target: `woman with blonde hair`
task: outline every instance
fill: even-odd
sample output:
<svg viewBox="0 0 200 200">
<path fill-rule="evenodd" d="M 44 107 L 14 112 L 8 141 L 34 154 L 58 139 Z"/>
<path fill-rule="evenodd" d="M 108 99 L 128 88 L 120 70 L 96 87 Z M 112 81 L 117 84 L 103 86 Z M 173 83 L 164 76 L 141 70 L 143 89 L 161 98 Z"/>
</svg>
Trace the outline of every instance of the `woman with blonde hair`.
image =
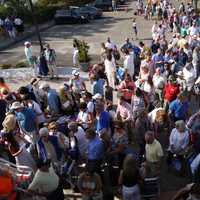
<svg viewBox="0 0 200 200">
<path fill-rule="evenodd" d="M 61 86 L 59 92 L 60 102 L 61 100 L 62 112 L 63 110 L 64 114 L 69 115 L 73 113 L 73 109 L 75 105 L 75 100 L 74 102 L 73 97 L 70 91 L 70 89 L 68 85 L 63 85 L 65 86 Z"/>
<path fill-rule="evenodd" d="M 141 199 L 140 194 L 139 184 L 140 178 L 139 170 L 137 166 L 137 164 L 133 156 L 134 155 L 128 154 L 124 160 L 123 165 L 123 169 L 120 174 L 119 181 L 119 185 L 123 186 L 122 187 L 122 196 L 123 200 L 139 200 Z"/>
</svg>

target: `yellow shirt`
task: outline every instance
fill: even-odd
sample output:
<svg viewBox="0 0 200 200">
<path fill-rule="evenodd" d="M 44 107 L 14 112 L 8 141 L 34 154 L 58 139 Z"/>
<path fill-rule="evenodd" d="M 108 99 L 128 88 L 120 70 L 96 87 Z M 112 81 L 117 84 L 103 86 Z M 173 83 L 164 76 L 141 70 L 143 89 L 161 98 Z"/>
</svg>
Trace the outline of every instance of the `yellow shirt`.
<svg viewBox="0 0 200 200">
<path fill-rule="evenodd" d="M 149 162 L 156 162 L 160 161 L 160 160 L 163 155 L 163 151 L 160 143 L 155 139 L 153 143 L 151 144 L 146 144 L 145 148 L 146 152 L 146 160 Z"/>
<path fill-rule="evenodd" d="M 178 43 L 178 47 L 183 48 L 184 48 L 188 41 L 185 39 L 183 38 L 179 40 Z"/>
</svg>

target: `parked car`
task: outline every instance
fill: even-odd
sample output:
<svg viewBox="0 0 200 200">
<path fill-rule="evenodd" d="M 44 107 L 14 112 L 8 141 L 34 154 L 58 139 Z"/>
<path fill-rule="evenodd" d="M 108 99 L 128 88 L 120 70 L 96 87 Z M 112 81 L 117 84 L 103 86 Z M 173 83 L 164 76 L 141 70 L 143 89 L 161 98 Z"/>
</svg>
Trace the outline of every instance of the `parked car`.
<svg viewBox="0 0 200 200">
<path fill-rule="evenodd" d="M 70 10 L 57 10 L 55 15 L 54 16 L 54 20 L 56 24 L 70 24 L 83 23 L 87 23 L 89 22 L 89 18 L 86 16 L 74 11 L 73 9 L 68 9 Z"/>
<path fill-rule="evenodd" d="M 93 4 L 94 7 L 99 8 L 105 11 L 112 11 L 112 0 L 95 0 L 95 2 Z"/>
<path fill-rule="evenodd" d="M 119 5 L 120 4 L 124 4 L 125 2 L 125 0 L 118 0 Z"/>
<path fill-rule="evenodd" d="M 93 6 L 85 5 L 87 6 L 85 6 L 78 8 L 78 9 L 81 15 L 82 14 L 88 14 L 89 18 L 92 19 L 96 19 L 101 18 L 103 13 L 102 10 Z"/>
</svg>

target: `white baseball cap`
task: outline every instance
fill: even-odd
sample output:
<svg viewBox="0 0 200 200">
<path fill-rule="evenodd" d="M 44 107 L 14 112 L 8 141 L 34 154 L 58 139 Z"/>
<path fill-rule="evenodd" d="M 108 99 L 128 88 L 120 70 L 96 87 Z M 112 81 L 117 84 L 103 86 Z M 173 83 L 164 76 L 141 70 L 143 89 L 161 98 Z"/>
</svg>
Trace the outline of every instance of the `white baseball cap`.
<svg viewBox="0 0 200 200">
<path fill-rule="evenodd" d="M 77 76 L 79 75 L 79 71 L 77 70 L 73 70 L 72 73 L 72 75 Z"/>
<path fill-rule="evenodd" d="M 30 45 L 32 44 L 28 41 L 24 42 L 25 47 L 26 45 Z"/>
<path fill-rule="evenodd" d="M 96 100 L 97 99 L 102 99 L 102 95 L 100 93 L 96 93 L 98 94 L 95 94 L 92 98 Z"/>
</svg>

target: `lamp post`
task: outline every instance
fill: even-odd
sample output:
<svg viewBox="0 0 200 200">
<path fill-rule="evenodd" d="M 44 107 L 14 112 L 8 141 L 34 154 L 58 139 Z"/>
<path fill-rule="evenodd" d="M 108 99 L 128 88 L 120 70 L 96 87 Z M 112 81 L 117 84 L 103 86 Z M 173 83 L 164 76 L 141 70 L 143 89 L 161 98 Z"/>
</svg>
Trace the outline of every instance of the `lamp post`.
<svg viewBox="0 0 200 200">
<path fill-rule="evenodd" d="M 43 46 L 41 36 L 40 34 L 38 25 L 37 20 L 35 14 L 34 7 L 32 1 L 33 0 L 28 0 L 30 7 L 33 21 L 35 28 L 36 33 L 39 41 L 40 47 L 41 52 L 43 50 Z"/>
</svg>

